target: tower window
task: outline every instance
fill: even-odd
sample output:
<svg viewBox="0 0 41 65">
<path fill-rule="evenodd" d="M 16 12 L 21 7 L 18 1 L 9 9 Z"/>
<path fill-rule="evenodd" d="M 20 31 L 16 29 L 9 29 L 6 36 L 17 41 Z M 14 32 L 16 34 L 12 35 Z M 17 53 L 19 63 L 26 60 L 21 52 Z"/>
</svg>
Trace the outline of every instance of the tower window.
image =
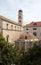
<svg viewBox="0 0 41 65">
<path fill-rule="evenodd" d="M 16 31 L 16 27 L 15 25 L 15 29 Z"/>
<path fill-rule="evenodd" d="M 36 36 L 38 34 L 36 32 L 32 32 L 34 33 L 32 34 Z"/>
<path fill-rule="evenodd" d="M 18 17 L 21 18 L 21 16 Z"/>
<path fill-rule="evenodd" d="M 21 21 L 22 20 L 18 21 L 21 22 Z"/>
</svg>

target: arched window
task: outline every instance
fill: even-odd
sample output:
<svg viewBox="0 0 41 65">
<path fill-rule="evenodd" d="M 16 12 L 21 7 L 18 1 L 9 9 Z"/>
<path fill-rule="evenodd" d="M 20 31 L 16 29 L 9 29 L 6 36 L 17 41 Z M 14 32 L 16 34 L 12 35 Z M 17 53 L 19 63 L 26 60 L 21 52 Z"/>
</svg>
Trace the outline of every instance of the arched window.
<svg viewBox="0 0 41 65">
<path fill-rule="evenodd" d="M 7 35 L 6 38 L 7 42 L 9 42 L 9 35 Z"/>
<path fill-rule="evenodd" d="M 16 31 L 16 27 L 15 25 L 15 29 Z"/>
<path fill-rule="evenodd" d="M 13 30 L 13 25 L 11 25 L 11 29 Z"/>
<path fill-rule="evenodd" d="M 6 24 L 6 28 L 8 29 L 8 24 Z"/>
<path fill-rule="evenodd" d="M 23 17 L 19 16 L 19 19 Z"/>
<path fill-rule="evenodd" d="M 21 20 L 18 21 L 21 22 Z"/>
<path fill-rule="evenodd" d="M 25 39 L 27 39 L 27 36 L 25 36 Z"/>
<path fill-rule="evenodd" d="M 32 34 L 36 36 L 38 34 L 36 32 L 32 32 L 34 33 Z"/>
</svg>

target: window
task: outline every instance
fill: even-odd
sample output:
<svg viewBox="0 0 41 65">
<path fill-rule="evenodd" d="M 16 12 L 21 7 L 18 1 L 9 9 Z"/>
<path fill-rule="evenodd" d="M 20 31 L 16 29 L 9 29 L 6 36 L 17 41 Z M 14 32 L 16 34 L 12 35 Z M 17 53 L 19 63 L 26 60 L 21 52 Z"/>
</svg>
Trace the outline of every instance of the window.
<svg viewBox="0 0 41 65">
<path fill-rule="evenodd" d="M 15 25 L 15 29 L 16 31 L 16 27 Z"/>
<path fill-rule="evenodd" d="M 28 29 L 29 28 L 25 29 L 28 30 Z"/>
<path fill-rule="evenodd" d="M 7 30 L 8 28 L 8 24 L 6 24 Z"/>
<path fill-rule="evenodd" d="M 36 30 L 38 28 L 33 28 L 33 30 Z"/>
<path fill-rule="evenodd" d="M 21 16 L 18 17 L 21 18 Z"/>
<path fill-rule="evenodd" d="M 25 36 L 25 39 L 27 39 L 27 36 Z"/>
<path fill-rule="evenodd" d="M 13 29 L 13 25 L 11 25 L 11 29 Z"/>
<path fill-rule="evenodd" d="M 21 22 L 21 21 L 22 20 L 18 21 Z"/>
<path fill-rule="evenodd" d="M 34 33 L 32 34 L 36 36 L 38 34 L 36 32 L 32 32 Z"/>
</svg>

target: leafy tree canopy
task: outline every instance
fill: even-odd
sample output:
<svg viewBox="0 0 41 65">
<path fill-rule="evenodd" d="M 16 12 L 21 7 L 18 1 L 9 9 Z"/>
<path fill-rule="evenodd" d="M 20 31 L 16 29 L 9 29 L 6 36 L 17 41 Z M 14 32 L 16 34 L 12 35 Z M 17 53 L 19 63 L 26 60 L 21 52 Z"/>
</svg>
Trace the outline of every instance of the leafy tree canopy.
<svg viewBox="0 0 41 65">
<path fill-rule="evenodd" d="M 41 65 L 41 46 L 39 46 L 35 44 L 36 45 L 32 46 L 34 47 L 29 50 L 27 51 L 29 52 L 25 52 L 21 58 L 20 61 L 20 65 Z"/>
<path fill-rule="evenodd" d="M 6 41 L 5 42 L 5 38 L 0 34 L 0 65 L 9 65 L 14 64 L 15 60 L 14 62 L 15 57 L 14 59 L 15 55 L 15 54 L 17 50 L 14 46 L 13 48 L 12 45 Z"/>
</svg>

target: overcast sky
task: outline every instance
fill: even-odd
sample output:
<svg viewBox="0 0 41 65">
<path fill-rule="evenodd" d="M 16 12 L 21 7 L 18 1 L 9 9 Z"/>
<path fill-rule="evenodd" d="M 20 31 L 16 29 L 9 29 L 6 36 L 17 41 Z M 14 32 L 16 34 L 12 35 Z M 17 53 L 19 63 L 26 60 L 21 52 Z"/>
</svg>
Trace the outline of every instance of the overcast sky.
<svg viewBox="0 0 41 65">
<path fill-rule="evenodd" d="M 41 21 L 41 0 L 0 0 L 0 15 L 2 15 L 10 19 L 12 19 L 17 22 L 18 20 L 18 10 L 21 8 L 23 11 L 23 16 L 24 20 L 23 21 L 24 24 L 28 23 L 32 21 Z"/>
</svg>

